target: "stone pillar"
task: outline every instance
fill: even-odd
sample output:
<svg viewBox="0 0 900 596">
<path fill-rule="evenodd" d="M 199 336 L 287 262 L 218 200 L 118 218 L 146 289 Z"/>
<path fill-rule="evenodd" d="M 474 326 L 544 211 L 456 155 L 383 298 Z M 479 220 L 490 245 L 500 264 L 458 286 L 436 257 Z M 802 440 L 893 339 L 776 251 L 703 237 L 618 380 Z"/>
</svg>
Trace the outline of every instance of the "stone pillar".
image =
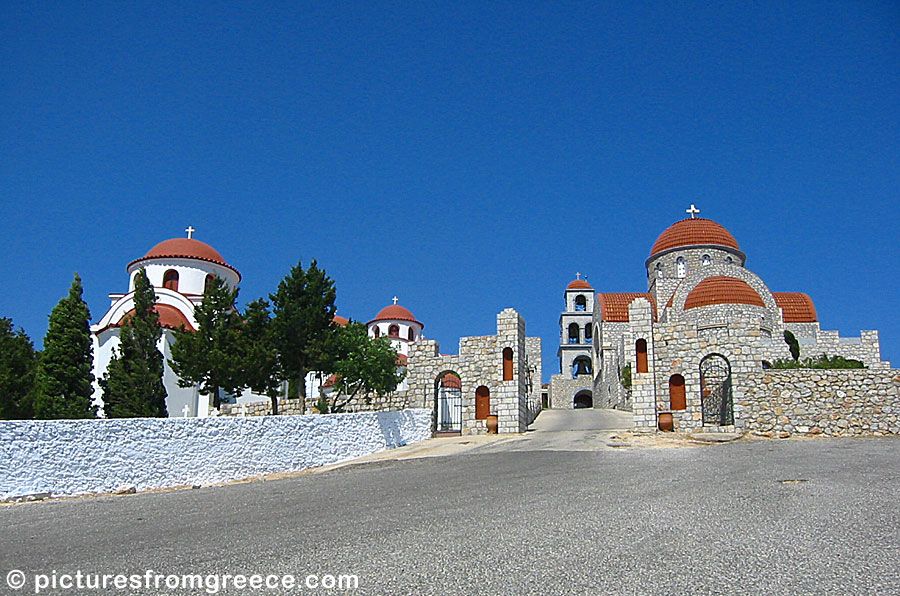
<svg viewBox="0 0 900 596">
<path fill-rule="evenodd" d="M 631 365 L 632 377 L 632 407 L 634 423 L 634 432 L 639 433 L 657 432 L 657 405 L 655 377 L 654 341 L 653 332 L 653 313 L 651 303 L 646 298 L 638 298 L 629 305 L 629 328 L 625 335 L 625 345 L 626 363 Z M 648 373 L 638 373 L 635 345 L 638 339 L 644 339 L 647 344 L 647 357 Z"/>
</svg>

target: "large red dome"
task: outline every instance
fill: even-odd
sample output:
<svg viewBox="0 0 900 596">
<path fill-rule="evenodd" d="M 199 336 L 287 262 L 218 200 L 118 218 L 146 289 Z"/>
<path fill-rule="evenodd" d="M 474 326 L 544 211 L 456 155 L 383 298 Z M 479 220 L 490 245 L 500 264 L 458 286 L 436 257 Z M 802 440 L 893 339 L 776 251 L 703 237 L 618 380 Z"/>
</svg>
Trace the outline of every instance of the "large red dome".
<svg viewBox="0 0 900 596">
<path fill-rule="evenodd" d="M 397 304 L 392 304 L 384 308 L 377 314 L 375 318 L 367 323 L 367 326 L 379 321 L 394 320 L 409 321 L 417 324 L 424 329 L 424 324 L 418 321 L 412 313 L 407 309 Z"/>
<path fill-rule="evenodd" d="M 240 278 L 240 273 L 233 267 L 227 263 L 218 251 L 209 245 L 196 239 L 182 238 L 173 238 L 159 243 L 149 250 L 146 255 L 131 262 L 129 266 L 145 260 L 163 258 L 177 258 L 196 259 L 221 265 L 233 270 Z"/>
<path fill-rule="evenodd" d="M 740 250 L 738 243 L 728 230 L 719 224 L 711 220 L 702 218 L 691 218 L 677 222 L 664 231 L 655 242 L 651 251 L 651 256 L 661 253 L 674 248 L 703 245 L 721 246 Z"/>
</svg>

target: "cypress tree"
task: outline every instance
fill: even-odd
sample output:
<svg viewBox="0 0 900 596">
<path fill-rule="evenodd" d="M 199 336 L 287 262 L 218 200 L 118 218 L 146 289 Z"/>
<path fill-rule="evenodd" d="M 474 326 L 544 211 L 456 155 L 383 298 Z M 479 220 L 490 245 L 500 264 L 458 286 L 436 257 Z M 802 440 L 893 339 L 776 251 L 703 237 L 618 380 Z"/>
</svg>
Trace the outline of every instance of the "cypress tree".
<svg viewBox="0 0 900 596">
<path fill-rule="evenodd" d="M 134 313 L 124 321 L 120 331 L 120 345 L 110 362 L 106 373 L 100 383 L 103 393 L 104 409 L 108 418 L 144 417 L 164 417 L 168 415 L 166 405 L 167 392 L 163 384 L 164 360 L 157 346 L 162 334 L 158 313 L 153 309 L 155 302 L 155 293 L 144 270 L 140 270 L 135 277 Z"/>
<path fill-rule="evenodd" d="M 299 262 L 280 283 L 276 292 L 270 295 L 273 304 L 272 337 L 279 356 L 279 365 L 286 376 L 298 382 L 300 397 L 305 398 L 305 375 L 312 370 L 329 370 L 334 366 L 335 340 L 336 331 L 332 322 L 336 309 L 334 304 L 336 297 L 334 283 L 313 259 L 306 271 Z"/>
<path fill-rule="evenodd" d="M 38 389 L 34 410 L 35 417 L 42 419 L 61 419 L 94 418 L 96 414 L 96 407 L 92 405 L 93 382 L 92 365 L 92 345 L 89 325 L 90 317 L 89 308 L 82 298 L 83 290 L 80 277 L 76 273 L 67 296 L 61 299 L 50 314 L 47 334 L 44 339 L 44 348 L 40 358 Z"/>
<path fill-rule="evenodd" d="M 181 330 L 177 332 L 177 338 L 171 349 L 170 365 L 179 378 L 180 387 L 189 387 L 197 383 L 201 392 L 213 396 L 215 408 L 220 406 L 219 389 L 231 394 L 236 394 L 243 388 L 241 342 L 241 317 L 234 307 L 239 290 L 229 288 L 225 280 L 215 276 L 208 285 L 201 302 L 193 312 L 199 326 L 196 332 Z"/>
<path fill-rule="evenodd" d="M 11 319 L 0 317 L 0 419 L 29 419 L 33 417 L 33 401 L 37 363 L 37 357 L 31 341 L 22 329 L 14 330 Z"/>
</svg>

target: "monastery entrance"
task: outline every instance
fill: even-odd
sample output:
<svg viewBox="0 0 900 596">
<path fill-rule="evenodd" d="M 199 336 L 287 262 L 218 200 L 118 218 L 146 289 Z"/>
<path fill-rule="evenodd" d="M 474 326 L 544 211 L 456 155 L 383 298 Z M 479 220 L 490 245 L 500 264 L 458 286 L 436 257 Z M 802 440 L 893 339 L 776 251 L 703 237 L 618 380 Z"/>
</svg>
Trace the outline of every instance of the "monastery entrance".
<svg viewBox="0 0 900 596">
<path fill-rule="evenodd" d="M 593 408 L 592 392 L 589 390 L 582 390 L 577 393 L 574 397 L 573 402 L 573 407 L 576 409 Z"/>
<path fill-rule="evenodd" d="M 462 427 L 462 401 L 461 380 L 456 373 L 449 371 L 439 375 L 436 380 L 435 385 L 436 431 L 442 433 L 461 433 Z"/>
<path fill-rule="evenodd" d="M 700 364 L 700 372 L 702 407 L 702 417 L 704 425 L 734 425 L 731 370 L 728 360 L 719 354 L 711 354 L 703 359 Z"/>
</svg>

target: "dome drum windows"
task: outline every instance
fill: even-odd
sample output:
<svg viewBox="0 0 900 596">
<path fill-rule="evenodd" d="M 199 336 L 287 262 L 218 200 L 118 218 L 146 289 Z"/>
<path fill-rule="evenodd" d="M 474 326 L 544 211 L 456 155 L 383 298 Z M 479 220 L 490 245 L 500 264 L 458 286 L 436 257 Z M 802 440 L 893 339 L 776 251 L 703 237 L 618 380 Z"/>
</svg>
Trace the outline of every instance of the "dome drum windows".
<svg viewBox="0 0 900 596">
<path fill-rule="evenodd" d="M 400 336 L 400 329 L 398 325 L 396 324 L 391 324 L 389 327 L 388 332 L 388 336 L 392 338 L 399 338 Z"/>
<path fill-rule="evenodd" d="M 681 278 L 685 278 L 687 274 L 687 264 L 686 260 L 682 257 L 678 257 L 676 260 L 676 277 Z"/>
<path fill-rule="evenodd" d="M 163 287 L 170 290 L 178 292 L 179 275 L 177 271 L 173 269 L 168 269 L 165 273 L 163 277 Z"/>
</svg>

